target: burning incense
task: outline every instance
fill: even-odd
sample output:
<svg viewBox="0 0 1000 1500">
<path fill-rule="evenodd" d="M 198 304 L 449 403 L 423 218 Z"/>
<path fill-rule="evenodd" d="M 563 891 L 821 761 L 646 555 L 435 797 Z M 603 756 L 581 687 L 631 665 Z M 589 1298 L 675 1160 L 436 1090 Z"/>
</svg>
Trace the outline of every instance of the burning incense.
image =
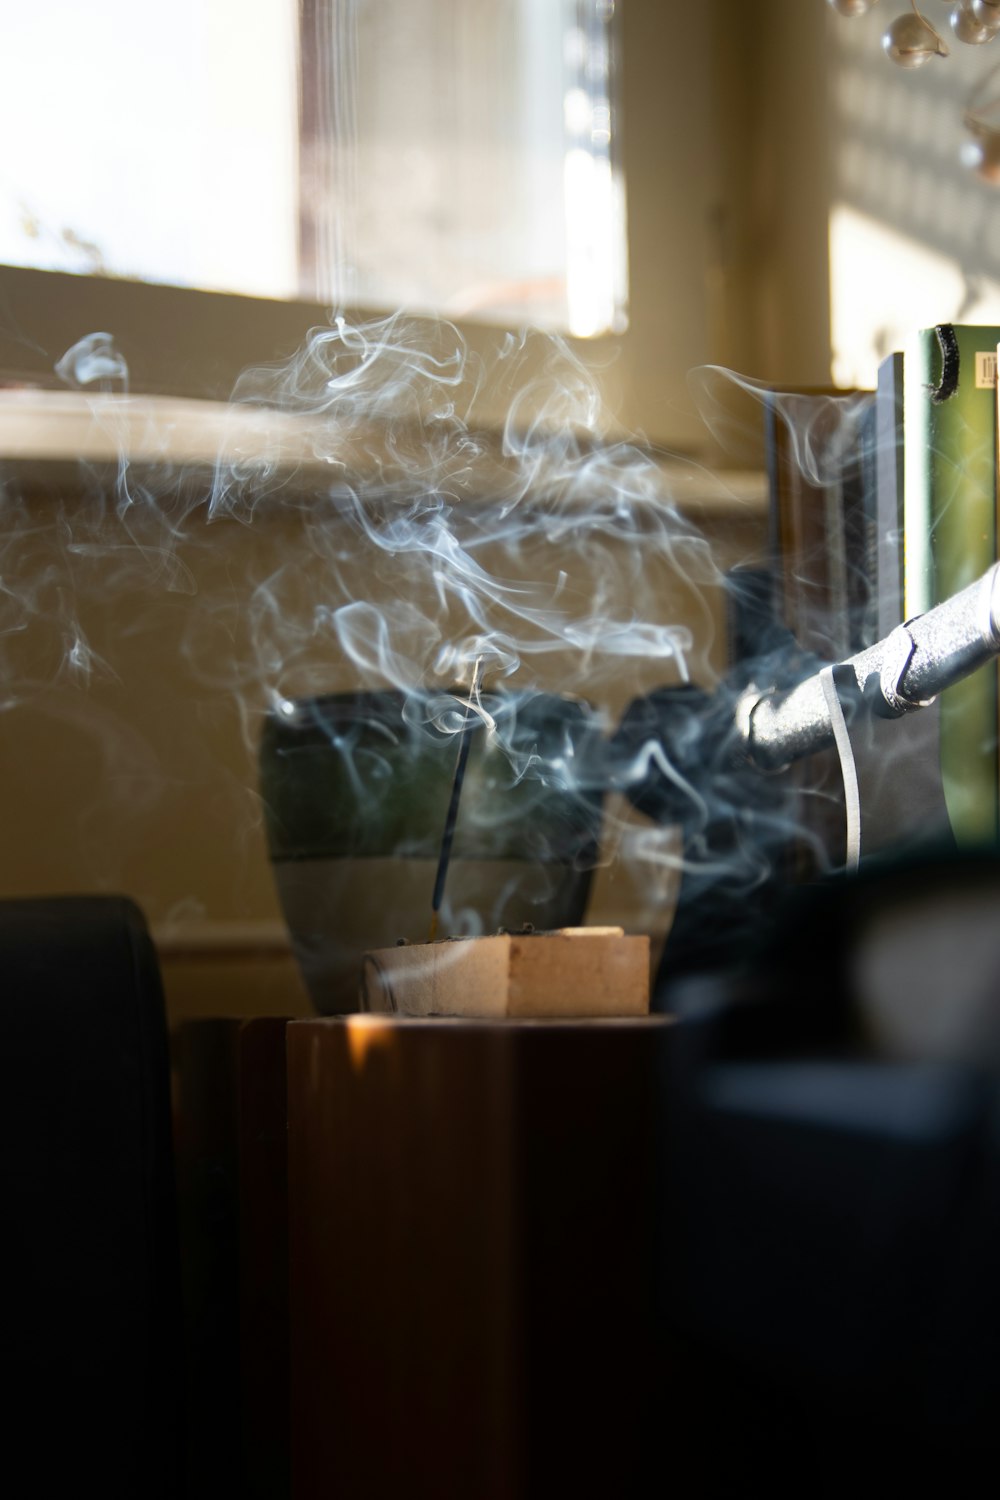
<svg viewBox="0 0 1000 1500">
<path fill-rule="evenodd" d="M 443 833 L 431 904 L 432 909 L 429 940 L 434 941 L 437 935 L 439 915 L 448 870 L 462 787 L 472 739 L 473 703 L 477 700 L 481 686 L 481 656 L 475 662 L 466 710 L 466 715 L 460 733 L 460 744 Z"/>
</svg>

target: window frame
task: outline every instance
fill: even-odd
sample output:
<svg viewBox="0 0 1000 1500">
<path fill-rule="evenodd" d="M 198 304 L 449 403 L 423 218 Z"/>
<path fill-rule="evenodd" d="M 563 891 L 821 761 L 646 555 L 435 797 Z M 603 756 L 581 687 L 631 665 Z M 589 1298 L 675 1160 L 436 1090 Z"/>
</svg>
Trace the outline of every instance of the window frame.
<svg viewBox="0 0 1000 1500">
<path fill-rule="evenodd" d="M 794 0 L 799 69 L 793 76 L 785 52 L 773 59 L 774 13 L 786 21 L 787 0 L 767 0 L 768 25 L 735 15 L 729 0 L 708 0 L 697 6 L 664 6 L 660 0 L 621 0 L 620 87 L 621 154 L 627 193 L 629 324 L 622 333 L 563 342 L 595 374 L 609 414 L 608 436 L 639 433 L 650 443 L 679 454 L 713 452 L 688 386 L 688 371 L 703 363 L 720 363 L 759 377 L 806 382 L 828 377 L 829 333 L 827 266 L 821 252 L 802 260 L 803 220 L 813 241 L 819 231 L 811 205 L 788 199 L 785 223 L 773 225 L 770 254 L 778 271 L 789 248 L 796 251 L 795 279 L 782 276 L 784 304 L 761 307 L 748 284 L 749 272 L 767 270 L 749 243 L 755 209 L 746 179 L 748 163 L 771 143 L 786 141 L 782 87 L 801 97 L 821 64 L 822 20 Z M 54 364 L 76 340 L 99 329 L 112 334 L 128 361 L 133 391 L 226 400 L 245 368 L 289 359 L 313 327 L 329 325 L 330 309 L 320 302 L 275 300 L 0 265 L 0 379 L 55 385 Z M 472 352 L 487 362 L 509 336 L 507 328 L 455 319 Z M 755 46 L 768 63 L 768 118 L 755 119 L 750 94 Z M 495 393 L 485 389 L 472 418 L 486 426 L 499 427 L 507 414 Z M 361 309 L 347 315 L 363 319 L 385 310 Z M 747 364 L 758 349 L 768 356 L 753 369 Z M 767 340 L 759 336 L 762 316 L 767 318 Z M 822 109 L 814 87 L 813 111 Z"/>
</svg>

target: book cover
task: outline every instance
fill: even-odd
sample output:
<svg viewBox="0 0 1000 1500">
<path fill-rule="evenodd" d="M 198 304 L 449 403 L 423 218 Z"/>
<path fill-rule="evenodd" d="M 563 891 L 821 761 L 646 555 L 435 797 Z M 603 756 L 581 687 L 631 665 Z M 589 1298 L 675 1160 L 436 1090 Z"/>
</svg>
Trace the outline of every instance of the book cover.
<svg viewBox="0 0 1000 1500">
<path fill-rule="evenodd" d="M 997 556 L 997 432 L 996 353 L 1000 327 L 949 324 L 917 331 L 904 352 L 904 617 L 917 615 L 967 586 L 989 568 Z M 995 839 L 997 831 L 998 795 L 997 726 L 997 668 L 989 665 L 948 690 L 941 699 L 941 768 L 945 797 L 956 838 L 961 845 Z"/>
<path fill-rule="evenodd" d="M 860 651 L 873 644 L 877 637 L 878 514 L 877 429 L 876 394 L 860 392 L 849 408 L 850 429 L 845 433 L 846 447 L 841 493 L 846 599 L 846 654 Z"/>
<path fill-rule="evenodd" d="M 884 638 L 902 622 L 903 614 L 904 400 L 904 356 L 900 350 L 887 356 L 879 365 L 876 396 L 877 503 L 876 597 L 877 601 L 876 639 Z"/>
<path fill-rule="evenodd" d="M 864 578 L 864 520 L 844 510 L 856 502 L 860 483 L 858 441 L 866 397 L 847 389 L 799 389 L 769 392 L 765 404 L 765 448 L 770 500 L 770 551 L 782 618 L 803 651 L 825 660 L 836 660 L 851 651 L 852 619 L 857 625 L 868 586 Z"/>
</svg>

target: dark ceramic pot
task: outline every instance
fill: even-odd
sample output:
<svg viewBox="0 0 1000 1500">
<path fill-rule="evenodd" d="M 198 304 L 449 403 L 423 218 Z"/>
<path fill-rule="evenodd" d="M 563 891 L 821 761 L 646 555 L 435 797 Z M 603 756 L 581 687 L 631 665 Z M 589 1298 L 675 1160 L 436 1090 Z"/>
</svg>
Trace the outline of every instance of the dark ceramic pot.
<svg viewBox="0 0 1000 1500">
<path fill-rule="evenodd" d="M 297 701 L 266 719 L 259 762 L 268 841 L 281 904 L 305 981 L 318 1012 L 332 1014 L 357 1010 L 362 954 L 404 939 L 423 943 L 430 935 L 432 894 L 455 770 L 462 711 L 448 695 L 410 696 L 389 692 L 339 694 Z M 468 934 L 532 925 L 541 929 L 581 923 L 599 844 L 602 798 L 595 786 L 600 740 L 593 714 L 581 701 L 549 694 L 484 694 L 483 704 L 498 726 L 493 734 L 475 717 L 437 935 Z"/>
</svg>

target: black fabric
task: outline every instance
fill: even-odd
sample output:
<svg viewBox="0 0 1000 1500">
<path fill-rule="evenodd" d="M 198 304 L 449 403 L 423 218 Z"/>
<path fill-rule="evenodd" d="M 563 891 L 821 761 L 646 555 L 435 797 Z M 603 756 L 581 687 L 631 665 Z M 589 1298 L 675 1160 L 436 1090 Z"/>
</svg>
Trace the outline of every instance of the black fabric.
<svg viewBox="0 0 1000 1500">
<path fill-rule="evenodd" d="M 0 902 L 0 1229 L 6 1264 L 1 1286 L 0 1376 L 5 1394 L 5 1437 L 0 1478 L 20 1476 L 21 1494 L 71 1494 L 93 1486 L 100 1495 L 170 1496 L 180 1493 L 180 1304 L 170 1125 L 168 1055 L 162 991 L 155 954 L 140 910 L 126 898 L 70 897 Z"/>
</svg>

